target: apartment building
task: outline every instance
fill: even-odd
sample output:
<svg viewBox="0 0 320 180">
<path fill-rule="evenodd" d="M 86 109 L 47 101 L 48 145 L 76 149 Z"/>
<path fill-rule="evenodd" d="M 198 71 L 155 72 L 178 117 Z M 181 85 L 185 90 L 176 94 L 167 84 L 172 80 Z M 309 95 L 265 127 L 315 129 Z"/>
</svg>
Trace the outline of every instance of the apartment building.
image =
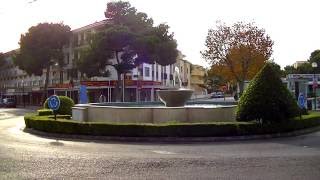
<svg viewBox="0 0 320 180">
<path fill-rule="evenodd" d="M 80 51 L 88 45 L 89 38 L 90 34 L 99 31 L 106 25 L 106 21 L 101 21 L 73 30 L 73 34 L 68 45 L 63 49 L 64 55 L 64 67 L 53 66 L 50 68 L 49 79 L 48 94 L 65 95 L 71 97 L 77 104 L 80 85 L 86 85 L 87 87 L 90 102 L 98 102 L 101 95 L 105 96 L 106 101 L 111 102 L 115 101 L 114 93 L 116 84 L 118 79 L 116 71 L 111 66 L 106 68 L 110 71 L 110 77 L 97 77 L 87 78 L 78 71 L 75 63 L 80 57 Z M 174 83 L 177 76 L 175 72 L 175 67 L 178 67 L 180 71 L 180 76 L 183 86 L 190 87 L 190 71 L 191 63 L 183 59 L 183 55 L 180 53 L 175 64 L 167 66 L 162 66 L 158 64 L 148 64 L 144 63 L 135 68 L 124 76 L 121 77 L 122 83 L 125 87 L 122 91 L 124 101 L 153 101 L 157 100 L 156 90 L 162 88 L 174 87 Z M 7 52 L 6 55 L 7 64 L 5 68 L 0 69 L 0 87 L 1 97 L 13 96 L 19 104 L 41 105 L 41 97 L 43 90 L 45 79 L 45 69 L 42 76 L 29 76 L 13 64 L 11 56 L 12 52 Z"/>
<path fill-rule="evenodd" d="M 293 65 L 294 68 L 296 69 L 300 66 L 306 63 L 309 63 L 306 61 L 296 61 Z"/>
<path fill-rule="evenodd" d="M 192 65 L 191 76 L 191 87 L 194 91 L 194 95 L 203 95 L 207 93 L 206 89 L 204 87 L 204 80 L 206 72 L 205 68 L 199 65 Z"/>
</svg>

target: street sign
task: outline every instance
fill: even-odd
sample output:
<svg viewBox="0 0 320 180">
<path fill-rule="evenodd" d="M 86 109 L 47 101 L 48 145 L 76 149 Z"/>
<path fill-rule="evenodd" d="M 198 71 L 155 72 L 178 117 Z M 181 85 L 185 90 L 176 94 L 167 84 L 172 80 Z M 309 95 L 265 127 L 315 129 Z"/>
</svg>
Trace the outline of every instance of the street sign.
<svg viewBox="0 0 320 180">
<path fill-rule="evenodd" d="M 80 104 L 86 104 L 88 103 L 87 88 L 85 85 L 80 85 L 79 92 L 79 98 Z"/>
<path fill-rule="evenodd" d="M 299 106 L 301 109 L 305 108 L 305 98 L 303 94 L 304 93 L 300 93 L 298 98 L 298 102 Z"/>
<path fill-rule="evenodd" d="M 58 96 L 54 95 L 53 95 L 49 97 L 48 102 L 48 107 L 54 111 L 57 111 L 59 109 L 60 105 L 60 100 Z"/>
</svg>

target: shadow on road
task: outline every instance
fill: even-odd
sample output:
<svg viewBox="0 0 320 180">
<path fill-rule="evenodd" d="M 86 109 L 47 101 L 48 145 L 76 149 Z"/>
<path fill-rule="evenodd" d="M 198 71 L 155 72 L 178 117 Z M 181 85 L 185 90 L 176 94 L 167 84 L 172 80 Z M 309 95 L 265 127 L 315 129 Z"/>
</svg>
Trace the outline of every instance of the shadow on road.
<svg viewBox="0 0 320 180">
<path fill-rule="evenodd" d="M 59 142 L 58 138 L 57 140 L 49 143 L 50 145 L 57 146 L 63 146 L 64 144 L 65 143 Z"/>
<path fill-rule="evenodd" d="M 55 142 L 51 142 L 50 144 L 56 146 L 63 146 L 63 143 L 58 140 L 65 141 L 82 142 L 106 144 L 120 144 L 145 145 L 152 145 L 156 144 L 167 145 L 171 145 L 175 144 L 180 145 L 186 145 L 195 144 L 208 145 L 213 144 L 217 146 L 221 145 L 242 144 L 258 144 L 271 143 L 284 144 L 294 146 L 315 148 L 320 150 L 320 132 L 313 133 L 299 136 L 287 137 L 274 138 L 266 139 L 244 140 L 211 140 L 209 141 L 204 139 L 203 141 L 188 141 L 188 138 L 186 138 L 182 141 L 168 141 L 168 138 L 165 137 L 161 138 L 149 137 L 151 138 L 119 137 L 96 136 L 86 135 L 73 135 L 65 134 L 47 133 L 31 129 L 25 128 L 24 127 L 23 131 L 34 135 L 41 138 L 45 138 L 49 139 L 56 140 Z"/>
</svg>

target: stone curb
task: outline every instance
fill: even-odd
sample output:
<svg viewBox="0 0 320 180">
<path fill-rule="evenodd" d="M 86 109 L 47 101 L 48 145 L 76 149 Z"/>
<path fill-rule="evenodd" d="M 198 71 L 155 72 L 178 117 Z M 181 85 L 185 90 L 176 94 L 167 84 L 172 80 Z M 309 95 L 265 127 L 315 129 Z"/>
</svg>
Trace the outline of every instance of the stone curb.
<svg viewBox="0 0 320 180">
<path fill-rule="evenodd" d="M 96 140 L 110 142 L 140 142 L 151 143 L 155 142 L 160 143 L 190 143 L 213 142 L 218 142 L 239 141 L 254 140 L 267 139 L 276 138 L 291 137 L 298 136 L 315 132 L 320 131 L 320 126 L 316 126 L 316 127 L 305 129 L 295 131 L 286 133 L 281 133 L 271 134 L 259 135 L 237 136 L 213 137 L 122 137 L 104 136 L 82 135 L 73 135 L 65 134 L 49 133 L 41 131 L 28 128 L 23 129 L 24 132 L 29 133 L 46 138 L 50 138 L 54 139 L 58 138 L 62 140 L 81 141 L 85 141 Z"/>
<path fill-rule="evenodd" d="M 5 120 L 13 118 L 15 116 L 9 116 L 3 115 L 5 116 L 0 116 L 0 120 Z"/>
</svg>

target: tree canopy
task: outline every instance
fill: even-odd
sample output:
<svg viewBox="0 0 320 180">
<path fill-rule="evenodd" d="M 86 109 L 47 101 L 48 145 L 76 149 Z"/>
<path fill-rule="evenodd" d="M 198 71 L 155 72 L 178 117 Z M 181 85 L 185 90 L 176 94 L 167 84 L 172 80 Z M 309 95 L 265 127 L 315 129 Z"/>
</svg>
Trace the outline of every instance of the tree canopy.
<svg viewBox="0 0 320 180">
<path fill-rule="evenodd" d="M 62 24 L 46 23 L 41 23 L 36 26 L 31 27 L 26 34 L 21 35 L 20 42 L 20 48 L 16 54 L 15 61 L 14 61 L 16 65 L 30 75 L 34 74 L 39 76 L 42 75 L 42 70 L 49 67 L 55 63 L 60 63 L 63 59 L 63 54 L 62 50 L 63 46 L 69 42 L 69 38 L 71 34 L 70 27 Z"/>
<path fill-rule="evenodd" d="M 32 74 L 40 76 L 43 72 L 43 69 L 46 69 L 46 77 L 45 86 L 44 90 L 46 95 L 50 66 L 56 63 L 59 63 L 59 65 L 63 65 L 63 46 L 68 44 L 69 40 L 71 34 L 70 27 L 61 23 L 57 24 L 53 23 L 41 23 L 37 25 L 30 27 L 26 34 L 21 35 L 20 42 L 20 48 L 15 55 L 14 62 L 20 69 L 24 70 L 27 74 L 32 75 Z"/>
<path fill-rule="evenodd" d="M 285 66 L 284 68 L 284 72 L 286 75 L 289 74 L 310 74 L 316 72 L 313 70 L 315 70 L 310 63 L 306 62 L 307 63 L 300 64 L 299 66 L 295 68 L 294 66 L 290 65 Z"/>
<path fill-rule="evenodd" d="M 169 33 L 169 26 L 165 24 L 161 24 L 157 26 L 153 26 L 153 20 L 147 16 L 147 13 L 139 12 L 128 2 L 119 1 L 117 2 L 108 2 L 105 14 L 107 23 L 104 29 L 100 32 L 92 35 L 92 40 L 88 48 L 83 51 L 80 61 L 78 63 L 79 69 L 89 77 L 105 75 L 105 66 L 112 66 L 117 71 L 118 79 L 116 90 L 117 93 L 119 91 L 120 75 L 128 72 L 141 63 L 152 63 L 156 62 L 161 65 L 167 65 L 175 63 L 178 54 L 176 41 L 173 37 L 173 33 Z M 99 69 L 95 71 L 94 69 Z"/>
<path fill-rule="evenodd" d="M 309 58 L 309 62 L 312 62 L 310 63 L 315 62 L 319 64 L 320 64 L 320 50 L 314 50 L 311 54 Z"/>
<path fill-rule="evenodd" d="M 243 90 L 244 81 L 253 78 L 258 71 L 262 68 L 266 61 L 271 57 L 273 42 L 270 37 L 266 34 L 264 29 L 259 28 L 252 23 L 237 22 L 230 27 L 223 23 L 218 23 L 215 29 L 209 29 L 205 43 L 206 49 L 200 53 L 211 65 L 212 71 L 227 79 L 229 81 L 238 82 L 240 85 L 240 89 L 241 93 Z"/>
</svg>

